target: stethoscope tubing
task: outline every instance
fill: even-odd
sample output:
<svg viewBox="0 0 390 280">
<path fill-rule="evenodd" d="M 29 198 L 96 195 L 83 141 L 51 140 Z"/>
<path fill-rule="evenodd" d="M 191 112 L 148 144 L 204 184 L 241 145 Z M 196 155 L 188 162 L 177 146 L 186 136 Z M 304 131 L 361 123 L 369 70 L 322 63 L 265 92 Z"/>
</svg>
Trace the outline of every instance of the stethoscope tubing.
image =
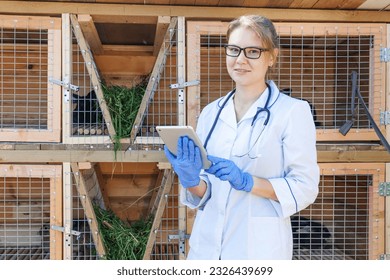
<svg viewBox="0 0 390 280">
<path fill-rule="evenodd" d="M 265 107 L 263 108 L 258 109 L 255 115 L 252 120 L 251 126 L 253 127 L 254 124 L 258 116 L 261 112 L 266 112 L 267 116 L 263 126 L 265 126 L 268 124 L 270 117 L 269 103 L 271 99 L 272 94 L 272 90 L 270 85 L 267 82 L 266 85 L 268 89 L 268 94 L 267 99 L 265 105 Z M 233 95 L 237 89 L 233 89 L 228 95 L 220 107 L 213 123 L 204 143 L 204 147 L 207 151 L 207 145 L 212 134 L 218 121 L 220 115 L 223 109 L 229 100 Z"/>
</svg>

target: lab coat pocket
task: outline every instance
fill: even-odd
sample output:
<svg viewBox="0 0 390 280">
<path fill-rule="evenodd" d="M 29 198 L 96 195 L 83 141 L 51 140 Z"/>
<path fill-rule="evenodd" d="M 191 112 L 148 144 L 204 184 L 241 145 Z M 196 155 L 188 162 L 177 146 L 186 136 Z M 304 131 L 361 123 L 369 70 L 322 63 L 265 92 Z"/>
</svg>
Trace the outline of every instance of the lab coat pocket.
<svg viewBox="0 0 390 280">
<path fill-rule="evenodd" d="M 266 259 L 270 260 L 291 259 L 292 257 L 292 241 L 290 237 L 291 231 L 288 224 L 285 219 L 277 217 L 251 217 L 249 222 L 248 237 L 248 259 Z"/>
</svg>

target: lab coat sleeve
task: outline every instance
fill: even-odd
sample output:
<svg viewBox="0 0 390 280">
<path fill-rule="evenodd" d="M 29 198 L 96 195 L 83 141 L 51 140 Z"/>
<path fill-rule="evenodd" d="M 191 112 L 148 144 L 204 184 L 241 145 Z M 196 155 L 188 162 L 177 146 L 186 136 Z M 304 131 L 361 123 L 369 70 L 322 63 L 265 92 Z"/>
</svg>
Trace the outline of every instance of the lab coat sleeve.
<svg viewBox="0 0 390 280">
<path fill-rule="evenodd" d="M 202 175 L 200 176 L 201 180 L 205 181 L 207 186 L 206 191 L 202 198 L 199 197 L 193 194 L 187 189 L 181 187 L 180 196 L 180 202 L 185 205 L 192 209 L 198 208 L 202 209 L 209 199 L 211 195 L 210 187 L 210 183 L 207 177 L 207 175 Z"/>
<path fill-rule="evenodd" d="M 319 174 L 319 168 L 317 163 L 316 140 L 316 132 L 313 119 L 310 108 L 308 103 L 304 101 L 295 103 L 291 108 L 290 113 L 285 117 L 286 125 L 282 138 L 282 146 L 284 158 L 284 177 L 280 178 L 273 178 L 269 179 L 275 191 L 278 201 L 272 203 L 278 203 L 282 210 L 282 216 L 288 217 L 305 208 L 314 202 L 318 194 Z"/>
</svg>

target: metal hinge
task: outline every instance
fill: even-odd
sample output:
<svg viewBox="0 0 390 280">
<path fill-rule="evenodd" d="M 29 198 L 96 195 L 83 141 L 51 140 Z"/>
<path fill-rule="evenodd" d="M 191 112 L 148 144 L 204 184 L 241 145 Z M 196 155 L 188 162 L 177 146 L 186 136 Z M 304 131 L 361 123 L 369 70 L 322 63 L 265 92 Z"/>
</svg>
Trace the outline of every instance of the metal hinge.
<svg viewBox="0 0 390 280">
<path fill-rule="evenodd" d="M 185 241 L 185 239 L 189 239 L 190 235 L 189 234 L 185 234 L 184 231 L 179 231 L 179 234 L 175 235 L 168 235 L 168 241 L 174 240 Z"/>
<path fill-rule="evenodd" d="M 382 254 L 380 255 L 379 256 L 379 260 L 390 260 L 390 254 Z"/>
<path fill-rule="evenodd" d="M 72 84 L 63 82 L 63 81 L 51 78 L 50 77 L 49 82 L 56 84 L 65 88 L 69 90 L 74 90 L 72 91 L 78 92 L 80 88 L 81 87 Z"/>
<path fill-rule="evenodd" d="M 168 241 L 175 240 L 179 240 L 179 253 L 184 255 L 185 253 L 185 240 L 190 238 L 190 236 L 189 234 L 185 234 L 184 231 L 179 231 L 179 234 L 175 235 L 168 235 Z"/>
<path fill-rule="evenodd" d="M 390 48 L 381 48 L 380 51 L 380 61 L 383 62 L 389 62 L 390 60 Z"/>
<path fill-rule="evenodd" d="M 65 230 L 65 227 L 58 226 L 54 225 L 53 226 L 52 224 L 51 229 L 58 231 L 62 231 L 61 232 L 67 233 L 67 230 Z M 81 232 L 76 231 L 74 230 L 70 230 L 70 232 L 69 232 L 71 235 L 80 236 Z"/>
<path fill-rule="evenodd" d="M 390 196 L 390 182 L 381 182 L 383 183 L 379 183 L 379 188 L 378 192 L 380 196 Z"/>
<path fill-rule="evenodd" d="M 385 112 L 380 112 L 380 124 L 383 125 L 389 125 L 390 123 L 390 112 L 388 111 L 383 111 Z"/>
<path fill-rule="evenodd" d="M 183 89 L 185 87 L 191 86 L 195 86 L 200 84 L 200 81 L 198 80 L 194 80 L 196 81 L 185 82 L 181 84 L 177 83 L 175 84 L 171 84 L 170 87 L 172 89 Z"/>
</svg>

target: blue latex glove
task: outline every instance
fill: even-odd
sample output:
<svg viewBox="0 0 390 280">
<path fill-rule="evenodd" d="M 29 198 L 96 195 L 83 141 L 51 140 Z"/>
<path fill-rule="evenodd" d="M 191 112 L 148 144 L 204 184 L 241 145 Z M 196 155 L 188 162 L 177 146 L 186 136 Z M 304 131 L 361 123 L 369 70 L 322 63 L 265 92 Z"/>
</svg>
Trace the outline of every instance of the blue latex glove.
<svg viewBox="0 0 390 280">
<path fill-rule="evenodd" d="M 171 164 L 179 179 L 183 187 L 186 188 L 193 187 L 199 185 L 200 181 L 200 172 L 202 168 L 202 160 L 199 148 L 197 147 L 191 139 L 186 136 L 182 136 L 184 137 L 179 137 L 177 147 L 177 154 L 176 156 L 170 152 L 166 146 L 164 146 L 165 155 Z"/>
<path fill-rule="evenodd" d="M 231 185 L 234 189 L 249 192 L 252 190 L 254 184 L 252 176 L 248 173 L 241 170 L 233 161 L 217 157 L 212 156 L 208 156 L 208 159 L 212 162 L 212 166 L 205 171 L 216 176 L 218 178 L 224 181 L 229 181 Z"/>
</svg>

